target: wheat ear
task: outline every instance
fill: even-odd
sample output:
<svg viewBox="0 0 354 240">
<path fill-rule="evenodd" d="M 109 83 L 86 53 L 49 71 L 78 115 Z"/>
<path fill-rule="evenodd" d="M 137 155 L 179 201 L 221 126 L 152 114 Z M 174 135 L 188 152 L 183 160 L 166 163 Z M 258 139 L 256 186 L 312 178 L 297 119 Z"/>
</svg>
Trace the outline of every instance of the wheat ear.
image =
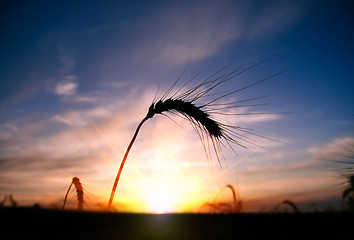
<svg viewBox="0 0 354 240">
<path fill-rule="evenodd" d="M 83 190 L 82 185 L 79 178 L 75 177 L 74 177 L 67 191 L 64 199 L 63 208 L 64 210 L 68 194 L 73 184 L 75 186 L 77 194 L 78 206 L 78 210 L 82 210 L 83 208 L 84 203 Z"/>
</svg>

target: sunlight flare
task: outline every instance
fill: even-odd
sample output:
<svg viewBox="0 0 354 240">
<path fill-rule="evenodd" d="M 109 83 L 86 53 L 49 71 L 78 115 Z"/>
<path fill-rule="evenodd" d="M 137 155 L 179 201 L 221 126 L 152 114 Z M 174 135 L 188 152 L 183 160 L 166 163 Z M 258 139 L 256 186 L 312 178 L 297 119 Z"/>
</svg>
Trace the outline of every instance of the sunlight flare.
<svg viewBox="0 0 354 240">
<path fill-rule="evenodd" d="M 154 213 L 160 214 L 173 212 L 175 210 L 174 207 L 174 200 L 173 196 L 169 191 L 163 192 L 162 191 L 160 192 L 151 193 L 151 195 L 149 198 L 149 204 L 150 204 L 149 208 L 153 214 Z"/>
</svg>

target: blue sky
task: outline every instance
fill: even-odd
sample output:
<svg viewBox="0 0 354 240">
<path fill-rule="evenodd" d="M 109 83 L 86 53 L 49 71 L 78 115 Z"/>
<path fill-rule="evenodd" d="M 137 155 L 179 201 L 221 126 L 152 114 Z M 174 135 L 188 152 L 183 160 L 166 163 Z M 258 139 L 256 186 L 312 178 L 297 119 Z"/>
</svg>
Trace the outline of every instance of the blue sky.
<svg viewBox="0 0 354 240">
<path fill-rule="evenodd" d="M 203 168 L 195 177 L 209 182 L 211 187 L 195 184 L 192 193 L 213 197 L 218 190 L 227 184 L 237 184 L 252 209 L 266 203 L 291 198 L 298 202 L 317 201 L 331 197 L 320 192 L 313 195 L 314 189 L 324 189 L 332 184 L 331 173 L 322 170 L 323 158 L 331 152 L 339 152 L 336 146 L 354 142 L 353 80 L 354 26 L 352 1 L 128 1 L 62 1 L 54 2 L 30 1 L 10 1 L 0 4 L 0 85 L 0 195 L 13 193 L 24 204 L 60 201 L 72 177 L 79 176 L 98 201 L 106 201 L 122 156 L 137 124 L 144 116 L 158 87 L 165 90 L 184 72 L 184 80 L 200 72 L 201 80 L 227 65 L 230 71 L 241 65 L 249 66 L 267 58 L 271 59 L 242 75 L 220 90 L 236 89 L 287 69 L 285 73 L 237 95 L 236 99 L 270 96 L 264 100 L 269 106 L 246 110 L 250 112 L 288 112 L 292 113 L 248 116 L 232 119 L 237 124 L 251 128 L 257 133 L 288 143 L 261 142 L 270 152 L 253 149 L 249 152 L 241 149 L 237 157 L 226 153 L 228 166 L 221 168 L 215 163 L 214 174 L 210 174 L 209 167 L 200 147 L 191 148 L 197 140 L 188 124 L 182 129 L 162 117 L 154 119 L 141 134 L 134 148 L 135 154 L 128 161 L 121 185 L 122 202 L 145 197 L 129 193 L 129 189 L 140 189 L 130 178 L 138 173 L 145 182 L 155 169 L 143 170 L 146 163 L 141 159 L 162 155 L 157 149 L 178 157 L 182 152 L 168 153 L 169 146 L 162 145 L 167 141 L 175 142 L 176 148 L 201 160 L 196 167 Z M 169 172 L 171 184 L 175 184 L 181 173 L 191 175 L 181 164 L 180 172 Z M 186 141 L 188 146 L 178 146 L 178 141 Z M 196 180 L 187 178 L 185 186 Z M 185 159 L 187 165 L 196 159 Z M 161 134 L 164 129 L 171 134 Z"/>
</svg>

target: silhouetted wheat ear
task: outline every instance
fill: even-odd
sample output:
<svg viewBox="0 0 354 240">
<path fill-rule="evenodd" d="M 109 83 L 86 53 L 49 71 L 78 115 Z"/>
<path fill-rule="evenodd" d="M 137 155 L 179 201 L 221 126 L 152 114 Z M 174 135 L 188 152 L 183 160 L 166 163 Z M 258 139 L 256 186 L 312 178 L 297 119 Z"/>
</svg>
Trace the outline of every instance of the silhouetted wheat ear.
<svg viewBox="0 0 354 240">
<path fill-rule="evenodd" d="M 201 140 L 205 153 L 211 167 L 211 163 L 212 155 L 215 155 L 221 166 L 220 156 L 225 160 L 222 152 L 223 148 L 230 147 L 235 154 L 237 154 L 233 148 L 232 144 L 246 148 L 245 144 L 250 144 L 261 147 L 254 139 L 245 135 L 270 139 L 254 133 L 249 129 L 233 125 L 222 118 L 227 115 L 271 114 L 269 113 L 234 113 L 233 109 L 244 107 L 248 107 L 261 106 L 266 104 L 243 104 L 246 102 L 251 102 L 265 97 L 260 97 L 245 99 L 237 101 L 225 102 L 220 102 L 227 97 L 261 83 L 278 75 L 286 71 L 284 71 L 260 80 L 247 85 L 234 91 L 213 93 L 212 91 L 220 85 L 229 81 L 234 78 L 266 61 L 265 60 L 247 68 L 239 69 L 223 74 L 224 68 L 209 77 L 195 86 L 185 90 L 186 86 L 192 82 L 197 76 L 197 75 L 189 80 L 180 87 L 172 94 L 171 93 L 181 79 L 181 75 L 166 93 L 156 102 L 157 93 L 149 108 L 146 116 L 139 124 L 127 149 L 120 166 L 114 183 L 108 204 L 108 208 L 111 207 L 116 188 L 124 165 L 131 148 L 143 123 L 157 114 L 163 115 L 174 121 L 168 114 L 176 115 L 184 118 L 189 121 Z M 205 102 L 197 104 L 197 101 L 204 101 Z"/>
<path fill-rule="evenodd" d="M 152 104 L 149 109 L 151 109 L 151 114 L 162 114 L 163 112 L 176 111 L 188 117 L 193 119 L 206 129 L 207 132 L 212 136 L 218 138 L 222 136 L 222 130 L 218 122 L 211 119 L 209 114 L 201 109 L 201 108 L 193 104 L 192 102 L 184 101 L 180 99 L 171 99 L 171 98 L 164 101 L 160 100 L 156 104 Z"/>
<path fill-rule="evenodd" d="M 78 209 L 79 210 L 83 210 L 84 200 L 83 192 L 83 188 L 79 178 L 75 177 L 74 177 L 68 189 L 64 199 L 63 208 L 64 210 L 68 194 L 72 186 L 73 184 L 75 188 L 77 193 Z"/>
<path fill-rule="evenodd" d="M 80 181 L 79 178 L 75 177 L 73 179 L 73 183 L 76 189 L 77 195 L 78 205 L 78 209 L 81 210 L 83 209 L 84 201 L 83 193 L 83 189 Z"/>
</svg>

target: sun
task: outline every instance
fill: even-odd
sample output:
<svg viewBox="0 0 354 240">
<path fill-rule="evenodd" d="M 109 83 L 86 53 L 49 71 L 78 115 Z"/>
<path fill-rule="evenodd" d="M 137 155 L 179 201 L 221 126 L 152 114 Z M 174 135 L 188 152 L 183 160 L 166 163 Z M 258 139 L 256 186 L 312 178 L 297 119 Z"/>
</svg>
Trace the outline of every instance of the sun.
<svg viewBox="0 0 354 240">
<path fill-rule="evenodd" d="M 149 198 L 149 210 L 154 213 L 160 214 L 172 212 L 174 209 L 173 204 L 174 206 L 174 201 L 173 197 L 170 193 L 166 192 L 154 192 L 156 193 L 152 193 Z"/>
</svg>

